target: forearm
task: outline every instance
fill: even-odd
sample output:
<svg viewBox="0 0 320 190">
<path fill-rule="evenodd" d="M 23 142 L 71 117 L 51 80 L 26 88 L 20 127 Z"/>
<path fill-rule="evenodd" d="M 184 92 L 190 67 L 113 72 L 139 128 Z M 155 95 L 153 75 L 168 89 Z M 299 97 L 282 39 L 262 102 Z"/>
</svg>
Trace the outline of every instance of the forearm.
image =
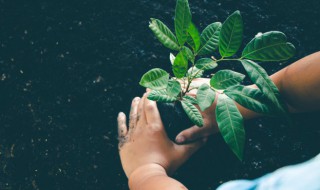
<svg viewBox="0 0 320 190">
<path fill-rule="evenodd" d="M 136 169 L 129 177 L 129 188 L 132 190 L 151 190 L 149 189 L 156 190 L 186 190 L 187 188 L 182 184 L 176 180 L 172 178 L 169 177 L 163 167 L 157 164 L 149 164 Z"/>
<path fill-rule="evenodd" d="M 303 112 L 315 110 L 320 108 L 320 52 L 317 52 L 297 61 L 274 74 L 270 76 L 270 77 L 277 87 L 282 97 L 286 103 L 291 113 L 299 112 Z M 249 119 L 258 117 L 262 115 L 245 108 L 237 103 L 237 106 L 242 115 L 245 119 Z M 258 88 L 254 85 L 251 85 L 252 88 Z"/>
<path fill-rule="evenodd" d="M 271 76 L 272 79 L 279 89 L 280 93 L 286 102 L 293 112 L 299 112 L 312 111 L 320 108 L 320 52 L 317 52 L 301 59 L 283 69 Z"/>
</svg>

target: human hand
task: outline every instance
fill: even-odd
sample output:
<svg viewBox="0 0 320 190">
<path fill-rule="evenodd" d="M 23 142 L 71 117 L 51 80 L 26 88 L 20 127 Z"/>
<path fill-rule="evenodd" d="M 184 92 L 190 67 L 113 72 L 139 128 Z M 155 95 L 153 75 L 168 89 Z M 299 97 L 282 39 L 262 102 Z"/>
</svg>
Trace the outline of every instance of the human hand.
<svg viewBox="0 0 320 190">
<path fill-rule="evenodd" d="M 203 127 L 193 126 L 179 133 L 176 138 L 176 142 L 180 144 L 185 143 L 191 142 L 200 138 L 203 138 L 219 132 L 218 124 L 217 124 L 215 112 L 216 106 L 218 99 L 218 95 L 222 92 L 217 91 L 215 99 L 211 106 L 201 113 L 204 121 L 204 123 Z M 190 92 L 186 93 L 191 96 L 196 97 L 197 92 L 197 88 L 201 86 L 202 84 L 206 83 L 210 86 L 210 79 L 206 78 L 197 78 L 192 81 L 192 82 L 190 86 L 192 90 Z M 243 117 L 243 118 L 248 119 L 256 118 L 257 117 L 262 116 L 262 114 L 257 113 L 246 108 L 240 105 L 236 102 L 234 102 L 235 104 L 238 108 Z M 183 89 L 185 90 L 186 86 L 186 82 L 182 81 L 178 81 L 180 82 Z M 254 85 L 249 85 L 246 87 L 253 88 L 258 88 L 257 86 L 253 84 Z M 196 107 L 199 109 L 198 105 Z"/>
<path fill-rule="evenodd" d="M 217 93 L 215 100 L 211 106 L 201 113 L 203 117 L 204 123 L 203 127 L 193 126 L 179 133 L 176 138 L 176 142 L 180 144 L 183 143 L 191 142 L 198 139 L 210 136 L 211 135 L 219 132 L 218 123 L 217 125 L 215 111 L 218 95 Z M 206 83 L 210 85 L 210 79 L 204 78 L 198 78 L 193 80 L 190 86 L 192 90 L 187 94 L 194 97 L 196 97 L 197 92 L 197 88 L 203 84 Z M 182 86 L 182 88 L 185 88 L 184 84 L 186 83 L 181 82 Z"/>
<path fill-rule="evenodd" d="M 196 151 L 205 143 L 205 139 L 184 145 L 178 145 L 168 139 L 155 102 L 147 99 L 146 93 L 141 100 L 140 98 L 135 98 L 132 103 L 130 114 L 129 128 L 127 128 L 126 121 L 126 117 L 124 113 L 119 113 L 118 120 L 119 149 L 122 166 L 128 178 L 132 172 L 143 166 L 155 164 L 162 166 L 166 171 L 168 173 L 172 173 L 180 166 Z"/>
</svg>

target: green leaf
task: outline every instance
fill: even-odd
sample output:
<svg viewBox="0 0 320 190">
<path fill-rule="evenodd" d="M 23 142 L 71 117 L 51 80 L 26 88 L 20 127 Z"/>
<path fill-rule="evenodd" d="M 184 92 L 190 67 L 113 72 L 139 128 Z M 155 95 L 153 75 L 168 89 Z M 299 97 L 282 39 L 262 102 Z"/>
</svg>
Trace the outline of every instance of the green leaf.
<svg viewBox="0 0 320 190">
<path fill-rule="evenodd" d="M 174 80 L 170 80 L 168 83 L 167 89 L 166 89 L 169 96 L 176 97 L 180 94 L 181 90 L 181 87 L 179 82 Z"/>
<path fill-rule="evenodd" d="M 187 43 L 193 48 L 195 52 L 197 52 L 200 46 L 200 35 L 198 30 L 195 25 L 191 22 L 187 31 L 189 35 L 188 36 Z"/>
<path fill-rule="evenodd" d="M 227 89 L 224 92 L 226 95 L 238 103 L 246 108 L 247 108 L 258 113 L 266 114 L 270 114 L 270 110 L 265 100 L 264 95 L 259 89 L 256 89 L 239 85 L 238 86 L 234 86 Z"/>
<path fill-rule="evenodd" d="M 188 77 L 192 77 L 193 76 L 195 78 L 200 78 L 204 75 L 203 74 L 204 71 L 199 69 L 194 66 L 195 67 L 192 67 L 188 70 L 187 75 Z"/>
<path fill-rule="evenodd" d="M 237 157 L 241 160 L 242 160 L 245 140 L 245 132 L 243 124 L 243 120 L 242 115 L 241 115 L 233 101 L 225 95 L 221 94 L 222 95 L 219 95 L 215 112 L 216 112 L 216 117 L 219 129 L 221 134 L 225 141 Z"/>
<path fill-rule="evenodd" d="M 285 104 L 281 101 L 280 94 L 277 88 L 264 69 L 260 66 L 254 62 L 250 60 L 241 60 L 241 62 L 249 76 L 250 80 L 258 86 L 258 87 L 264 94 L 268 99 L 270 101 L 274 104 L 274 108 L 276 112 L 285 114 L 286 113 Z"/>
<path fill-rule="evenodd" d="M 159 102 L 168 103 L 176 101 L 178 99 L 175 97 L 173 97 L 169 95 L 168 94 L 166 90 L 154 90 L 150 92 L 148 96 L 148 99 L 151 100 Z"/>
<path fill-rule="evenodd" d="M 151 22 L 149 23 L 149 27 L 153 32 L 159 41 L 166 47 L 170 49 L 178 51 L 179 50 L 179 46 L 178 42 L 176 38 L 169 28 L 163 23 L 160 20 L 151 18 Z"/>
<path fill-rule="evenodd" d="M 188 2 L 188 0 L 177 0 L 177 2 L 175 12 L 175 20 L 174 18 L 175 26 L 175 31 L 178 41 L 181 46 L 186 42 L 188 35 L 188 29 L 190 25 L 191 21 L 191 14 Z"/>
<path fill-rule="evenodd" d="M 183 100 L 188 101 L 193 104 L 197 104 L 196 105 L 198 104 L 197 98 L 196 100 L 194 97 L 187 95 L 186 94 L 183 98 Z"/>
<path fill-rule="evenodd" d="M 201 42 L 201 47 L 198 52 L 198 55 L 206 55 L 211 54 L 218 48 L 219 38 L 220 33 L 222 24 L 220 22 L 216 22 L 207 26 L 203 31 L 200 38 Z"/>
<path fill-rule="evenodd" d="M 195 59 L 193 52 L 188 48 L 189 47 L 183 46 L 181 50 L 182 53 L 183 51 L 183 53 L 186 57 L 187 59 L 193 63 L 194 63 L 194 59 Z"/>
<path fill-rule="evenodd" d="M 186 42 L 193 50 L 195 53 L 194 47 L 195 49 L 195 45 L 193 40 L 191 36 L 188 34 L 187 41 Z"/>
<path fill-rule="evenodd" d="M 213 88 L 218 89 L 225 89 L 231 86 L 238 85 L 245 77 L 246 76 L 240 73 L 229 70 L 220 70 L 214 74 L 210 81 L 210 84 Z"/>
<path fill-rule="evenodd" d="M 191 103 L 189 101 L 183 100 L 182 99 L 181 103 L 184 110 L 189 118 L 193 123 L 199 127 L 202 127 L 203 125 L 203 119 L 201 114 L 197 108 Z"/>
<path fill-rule="evenodd" d="M 250 41 L 244 49 L 242 53 L 242 57 L 254 60 L 261 61 L 277 61 L 286 60 L 294 56 L 295 52 L 295 48 L 293 44 L 287 42 L 287 39 L 285 35 L 281 32 L 276 31 L 273 31 L 262 34 L 263 35 L 258 35 Z"/>
<path fill-rule="evenodd" d="M 196 99 L 197 97 L 198 104 L 202 112 L 203 111 L 205 110 L 213 104 L 216 94 L 214 90 L 212 90 L 208 84 L 202 84 L 198 89 Z"/>
<path fill-rule="evenodd" d="M 213 60 L 209 58 L 201 58 L 203 59 L 199 59 L 196 63 L 195 65 L 198 69 L 205 70 L 210 70 L 216 68 L 218 66 L 216 62 Z"/>
<path fill-rule="evenodd" d="M 219 41 L 219 51 L 221 56 L 224 57 L 229 57 L 235 54 L 241 46 L 243 33 L 243 23 L 242 18 L 239 11 L 235 11 L 232 15 L 229 16 L 223 24 L 220 32 Z"/>
<path fill-rule="evenodd" d="M 183 52 L 179 52 L 174 61 L 173 67 L 172 67 L 174 75 L 178 78 L 183 78 L 186 73 L 188 69 L 188 63 L 187 59 L 184 54 Z"/>
<path fill-rule="evenodd" d="M 158 90 L 165 89 L 167 86 L 169 79 L 169 74 L 165 71 L 161 69 L 157 68 L 153 69 L 152 69 L 143 75 L 139 83 L 141 86 L 152 89 L 153 90 Z"/>
</svg>

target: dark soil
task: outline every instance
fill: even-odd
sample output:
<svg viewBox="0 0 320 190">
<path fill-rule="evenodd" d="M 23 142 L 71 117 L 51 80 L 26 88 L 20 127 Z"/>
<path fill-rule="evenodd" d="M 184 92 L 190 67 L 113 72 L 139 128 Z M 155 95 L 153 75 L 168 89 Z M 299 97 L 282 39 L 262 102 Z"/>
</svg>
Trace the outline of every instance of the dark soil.
<svg viewBox="0 0 320 190">
<path fill-rule="evenodd" d="M 181 102 L 177 101 L 179 102 L 169 103 L 157 103 L 157 106 L 159 110 L 163 124 L 165 127 L 168 137 L 173 141 L 175 141 L 175 137 L 182 131 L 188 128 L 189 127 L 194 125 L 188 117 L 182 107 Z"/>
<path fill-rule="evenodd" d="M 163 20 L 173 29 L 174 0 L 140 0 L 122 1 L 100 0 L 72 0 L 64 1 L 40 0 L 28 1 L 0 0 L 0 189 L 7 190 L 25 189 L 40 190 L 98 189 L 105 190 L 127 189 L 127 180 L 122 170 L 118 155 L 116 132 L 116 117 L 119 111 L 128 111 L 131 100 L 136 96 L 140 96 L 145 90 L 138 85 L 139 78 L 148 70 L 155 67 L 161 67 L 170 72 L 169 51 L 157 42 L 148 28 L 149 18 L 154 17 Z M 219 135 L 212 137 L 206 146 L 174 175 L 191 189 L 214 189 L 221 183 L 232 179 L 245 178 L 254 178 L 283 166 L 305 161 L 320 152 L 319 112 L 293 115 L 295 126 L 288 126 L 282 119 L 262 118 L 246 122 L 247 139 L 244 162 L 240 164 L 226 146 Z M 320 46 L 319 35 L 320 1 L 285 0 L 243 1 L 220 0 L 215 1 L 201 0 L 190 1 L 194 20 L 202 31 L 210 22 L 223 21 L 229 14 L 238 9 L 242 12 L 245 25 L 244 45 L 257 33 L 273 30 L 283 31 L 297 48 L 296 56 L 287 62 L 271 63 L 262 64 L 270 75 L 294 61 L 318 50 Z M 242 72 L 242 66 L 225 63 L 219 67 L 233 69 Z"/>
</svg>

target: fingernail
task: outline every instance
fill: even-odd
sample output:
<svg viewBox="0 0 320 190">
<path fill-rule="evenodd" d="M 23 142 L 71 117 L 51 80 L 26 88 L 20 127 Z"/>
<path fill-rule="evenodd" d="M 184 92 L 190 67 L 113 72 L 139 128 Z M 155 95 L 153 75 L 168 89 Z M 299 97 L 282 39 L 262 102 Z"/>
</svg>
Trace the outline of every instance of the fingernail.
<svg viewBox="0 0 320 190">
<path fill-rule="evenodd" d="M 123 117 L 124 115 L 124 113 L 123 112 L 119 112 L 118 117 Z"/>
<path fill-rule="evenodd" d="M 176 142 L 179 143 L 183 143 L 185 140 L 186 139 L 182 136 L 178 136 L 176 139 Z"/>
<path fill-rule="evenodd" d="M 134 100 L 135 102 L 141 99 L 139 98 L 141 97 L 135 97 Z"/>
</svg>

